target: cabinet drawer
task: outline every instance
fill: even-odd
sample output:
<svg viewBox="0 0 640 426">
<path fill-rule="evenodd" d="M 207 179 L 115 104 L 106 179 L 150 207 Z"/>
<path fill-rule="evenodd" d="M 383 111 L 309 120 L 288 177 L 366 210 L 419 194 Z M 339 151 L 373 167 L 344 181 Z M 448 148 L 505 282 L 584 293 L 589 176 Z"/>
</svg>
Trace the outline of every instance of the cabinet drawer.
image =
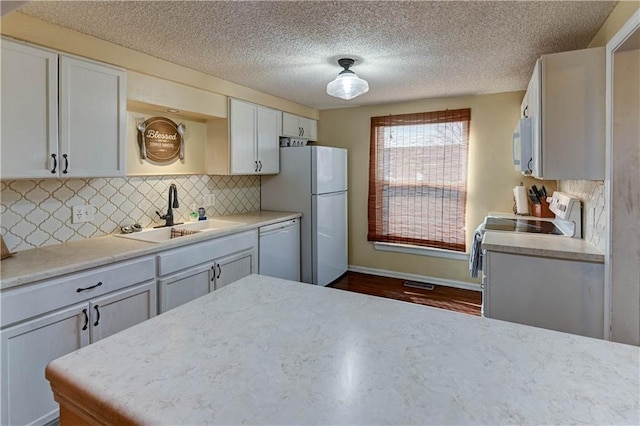
<svg viewBox="0 0 640 426">
<path fill-rule="evenodd" d="M 257 247 L 258 243 L 258 230 L 251 230 L 215 239 L 201 243 L 173 250 L 168 250 L 157 255 L 158 263 L 158 275 L 163 276 L 198 265 L 215 260 L 216 259 L 239 251 Z"/>
<path fill-rule="evenodd" d="M 153 257 L 145 257 L 87 270 L 79 273 L 70 274 L 57 278 L 39 282 L 9 290 L 0 293 L 1 323 L 2 327 L 66 306 L 83 301 L 142 282 L 155 278 Z"/>
</svg>

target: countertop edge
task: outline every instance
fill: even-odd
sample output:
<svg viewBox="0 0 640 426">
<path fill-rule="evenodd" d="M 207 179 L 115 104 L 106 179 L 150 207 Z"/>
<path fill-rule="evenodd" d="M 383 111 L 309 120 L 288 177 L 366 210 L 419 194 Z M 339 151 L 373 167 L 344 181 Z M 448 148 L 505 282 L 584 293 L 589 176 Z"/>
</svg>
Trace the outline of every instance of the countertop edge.
<svg viewBox="0 0 640 426">
<path fill-rule="evenodd" d="M 547 245 L 543 247 L 528 246 L 514 242 L 512 243 L 487 242 L 487 236 L 491 239 L 491 234 L 499 235 L 504 233 L 486 231 L 481 246 L 483 250 L 513 254 L 527 255 L 541 257 L 546 257 L 567 260 L 582 261 L 596 263 L 604 263 L 605 257 L 603 253 L 598 253 L 598 249 L 588 242 L 584 240 L 575 240 L 569 239 L 563 241 L 568 242 L 576 241 L 576 244 L 588 245 L 589 251 L 579 250 L 569 250 L 555 249 Z M 569 237 L 545 236 L 532 235 L 528 237 L 530 241 L 539 242 L 549 242 L 551 238 L 555 239 L 560 238 L 564 239 Z"/>
<path fill-rule="evenodd" d="M 0 291 L 4 291 L 45 280 L 113 263 L 153 254 L 172 249 L 259 228 L 271 224 L 302 217 L 302 213 L 294 212 L 259 211 L 210 218 L 241 222 L 249 218 L 253 218 L 254 222 L 221 230 L 209 231 L 174 239 L 166 242 L 156 243 L 124 239 L 113 234 L 54 245 L 45 246 L 32 250 L 39 251 L 35 256 L 59 249 L 67 245 L 90 244 L 98 244 L 105 239 L 117 239 L 132 247 L 113 254 L 109 254 L 93 259 L 67 263 L 63 266 L 50 268 L 40 271 L 14 275 L 7 278 L 0 278 Z M 15 257 L 3 260 L 2 270 L 4 270 L 7 260 L 11 262 L 20 262 L 19 252 Z M 254 217 L 265 215 L 265 220 Z"/>
</svg>

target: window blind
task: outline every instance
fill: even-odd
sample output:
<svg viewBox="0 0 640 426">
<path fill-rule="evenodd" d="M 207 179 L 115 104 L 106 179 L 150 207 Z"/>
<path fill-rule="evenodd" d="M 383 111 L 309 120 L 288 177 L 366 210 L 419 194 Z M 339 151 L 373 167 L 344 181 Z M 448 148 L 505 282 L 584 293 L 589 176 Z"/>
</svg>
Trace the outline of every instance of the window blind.
<svg viewBox="0 0 640 426">
<path fill-rule="evenodd" d="M 451 110 L 387 116 L 371 118 L 371 127 L 368 214 L 368 241 L 408 244 L 465 252 L 465 213 L 469 131 L 471 115 L 471 109 Z"/>
</svg>

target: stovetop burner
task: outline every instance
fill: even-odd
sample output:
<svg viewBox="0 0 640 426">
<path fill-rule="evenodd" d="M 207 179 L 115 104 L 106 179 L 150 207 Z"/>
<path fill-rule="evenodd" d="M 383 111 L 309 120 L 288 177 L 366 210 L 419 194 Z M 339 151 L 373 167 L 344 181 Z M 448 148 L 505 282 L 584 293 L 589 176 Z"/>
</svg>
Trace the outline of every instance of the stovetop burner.
<svg viewBox="0 0 640 426">
<path fill-rule="evenodd" d="M 543 220 L 511 218 L 487 217 L 485 220 L 485 230 L 502 231 L 533 233 L 559 235 L 564 235 L 562 231 L 552 222 Z"/>
</svg>

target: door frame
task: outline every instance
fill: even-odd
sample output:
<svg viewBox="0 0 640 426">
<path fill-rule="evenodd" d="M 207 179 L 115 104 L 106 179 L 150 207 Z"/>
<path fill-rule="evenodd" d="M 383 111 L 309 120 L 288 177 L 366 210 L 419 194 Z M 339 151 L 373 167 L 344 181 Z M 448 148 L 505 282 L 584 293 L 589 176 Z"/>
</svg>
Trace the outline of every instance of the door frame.
<svg viewBox="0 0 640 426">
<path fill-rule="evenodd" d="M 604 316 L 604 338 L 610 341 L 612 337 L 612 331 L 613 273 L 611 260 L 613 223 L 612 210 L 612 202 L 613 192 L 611 183 L 613 176 L 613 146 L 615 142 L 613 135 L 614 77 L 614 65 L 616 52 L 620 50 L 630 37 L 640 30 L 640 8 L 629 19 L 606 45 L 606 96 L 605 100 L 606 110 L 605 138 L 606 144 L 605 202 L 606 206 L 606 215 L 607 231 L 605 237 L 605 247 Z M 635 337 L 640 341 L 640 336 Z"/>
</svg>

